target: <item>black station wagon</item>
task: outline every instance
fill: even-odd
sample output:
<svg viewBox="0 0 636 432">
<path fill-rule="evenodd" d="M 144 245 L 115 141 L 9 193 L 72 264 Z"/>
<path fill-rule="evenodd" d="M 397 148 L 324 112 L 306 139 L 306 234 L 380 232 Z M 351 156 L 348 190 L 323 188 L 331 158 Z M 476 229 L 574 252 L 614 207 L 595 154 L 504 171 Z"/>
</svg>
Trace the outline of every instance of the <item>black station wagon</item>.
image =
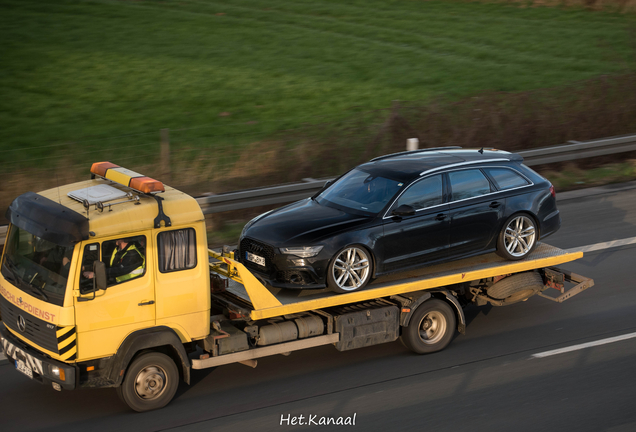
<svg viewBox="0 0 636 432">
<path fill-rule="evenodd" d="M 349 171 L 330 183 L 314 196 L 258 216 L 246 225 L 240 238 L 238 259 L 267 284 L 281 288 L 328 288 L 341 293 L 361 289 L 374 277 L 387 273 L 495 251 L 504 258 L 511 260 L 524 259 L 533 249 L 539 240 L 557 231 L 561 222 L 553 187 L 550 182 L 523 164 L 522 156 L 498 150 L 476 150 L 447 147 L 394 154 L 376 158 Z"/>
</svg>

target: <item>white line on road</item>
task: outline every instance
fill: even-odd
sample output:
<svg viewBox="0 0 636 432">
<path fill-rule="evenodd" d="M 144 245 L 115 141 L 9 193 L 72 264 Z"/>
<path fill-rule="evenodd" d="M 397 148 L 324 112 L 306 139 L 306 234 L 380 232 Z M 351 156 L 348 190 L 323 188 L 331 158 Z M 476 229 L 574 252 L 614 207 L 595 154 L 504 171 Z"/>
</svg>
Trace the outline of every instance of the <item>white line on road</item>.
<svg viewBox="0 0 636 432">
<path fill-rule="evenodd" d="M 636 237 L 622 239 L 605 242 L 579 247 L 568 249 L 567 252 L 589 252 L 607 249 L 617 247 L 634 244 L 636 244 Z"/>
<path fill-rule="evenodd" d="M 568 347 L 553 350 L 535 354 L 532 355 L 532 358 L 542 358 L 550 356 L 569 352 L 591 347 L 622 341 L 627 339 L 636 338 L 636 333 L 630 333 L 624 335 L 603 339 L 596 341 L 575 345 Z"/>
</svg>

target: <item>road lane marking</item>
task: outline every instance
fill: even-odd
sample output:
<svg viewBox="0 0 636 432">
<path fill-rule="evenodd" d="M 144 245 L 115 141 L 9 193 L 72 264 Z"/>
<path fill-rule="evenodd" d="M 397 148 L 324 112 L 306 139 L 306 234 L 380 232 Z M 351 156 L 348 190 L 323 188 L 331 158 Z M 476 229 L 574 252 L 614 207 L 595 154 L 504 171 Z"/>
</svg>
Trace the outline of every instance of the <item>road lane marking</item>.
<svg viewBox="0 0 636 432">
<path fill-rule="evenodd" d="M 636 244 L 636 237 L 622 239 L 605 242 L 584 246 L 569 249 L 566 251 L 570 253 L 577 252 L 589 252 L 601 250 L 628 245 Z"/>
<path fill-rule="evenodd" d="M 532 355 L 532 358 L 542 358 L 574 351 L 596 346 L 612 343 L 629 339 L 636 338 L 636 332 L 619 336 L 608 338 L 586 343 L 575 345 L 568 347 L 543 352 Z"/>
</svg>

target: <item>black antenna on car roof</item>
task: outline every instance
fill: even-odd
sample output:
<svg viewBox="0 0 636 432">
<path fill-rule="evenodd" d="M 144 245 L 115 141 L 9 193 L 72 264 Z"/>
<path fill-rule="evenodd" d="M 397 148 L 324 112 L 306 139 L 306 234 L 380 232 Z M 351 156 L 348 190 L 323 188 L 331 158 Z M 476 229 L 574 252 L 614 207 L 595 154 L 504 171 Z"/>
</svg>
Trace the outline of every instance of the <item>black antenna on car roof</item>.
<svg viewBox="0 0 636 432">
<path fill-rule="evenodd" d="M 481 154 L 483 154 L 484 148 L 482 147 L 478 152 Z"/>
</svg>

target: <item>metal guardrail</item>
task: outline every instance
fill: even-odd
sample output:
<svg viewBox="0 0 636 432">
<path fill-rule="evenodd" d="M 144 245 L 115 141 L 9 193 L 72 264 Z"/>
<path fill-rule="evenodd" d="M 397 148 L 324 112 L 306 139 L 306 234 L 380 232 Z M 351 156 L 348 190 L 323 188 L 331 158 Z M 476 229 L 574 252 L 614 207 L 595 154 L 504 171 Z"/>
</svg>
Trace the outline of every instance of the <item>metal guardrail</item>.
<svg viewBox="0 0 636 432">
<path fill-rule="evenodd" d="M 330 179 L 306 179 L 298 183 L 261 188 L 200 197 L 196 199 L 205 214 L 210 214 L 269 205 L 288 203 L 309 197 L 318 192 Z M 583 142 L 571 141 L 562 145 L 517 152 L 524 157 L 524 163 L 529 166 L 568 161 L 632 151 L 636 151 L 636 135 L 630 135 Z M 4 244 L 7 226 L 0 226 L 0 247 Z"/>
<path fill-rule="evenodd" d="M 297 183 L 242 191 L 206 196 L 197 198 L 197 201 L 205 214 L 209 214 L 268 205 L 287 203 L 310 197 L 320 190 L 329 179 L 304 179 L 302 183 Z"/>
<path fill-rule="evenodd" d="M 556 146 L 523 151 L 518 153 L 524 157 L 524 163 L 529 166 L 551 163 L 569 161 L 591 157 L 595 157 L 626 152 L 632 151 L 636 151 L 636 135 L 630 135 L 628 136 L 606 138 L 598 140 L 582 142 L 574 141 L 570 141 L 566 144 Z"/>
<path fill-rule="evenodd" d="M 209 214 L 226 211 L 237 210 L 254 207 L 286 203 L 309 197 L 318 192 L 329 179 L 306 179 L 301 183 L 297 183 L 237 192 L 233 192 L 210 196 L 197 198 L 204 213 Z M 524 157 L 524 163 L 529 166 L 573 160 L 632 151 L 636 151 L 636 135 L 616 137 L 584 142 L 572 141 L 562 145 L 516 152 Z"/>
</svg>

